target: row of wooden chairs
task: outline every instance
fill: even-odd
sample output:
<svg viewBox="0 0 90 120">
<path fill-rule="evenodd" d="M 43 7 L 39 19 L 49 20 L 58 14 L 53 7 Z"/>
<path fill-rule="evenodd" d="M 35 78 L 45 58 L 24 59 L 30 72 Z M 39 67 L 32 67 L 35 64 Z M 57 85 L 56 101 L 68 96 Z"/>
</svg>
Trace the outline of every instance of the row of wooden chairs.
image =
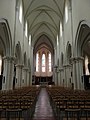
<svg viewBox="0 0 90 120">
<path fill-rule="evenodd" d="M 53 86 L 51 87 L 47 87 L 47 90 L 50 97 L 50 102 L 53 108 L 53 110 L 57 119 L 60 120 L 68 119 L 73 120 L 73 119 L 80 120 L 90 120 L 90 91 L 78 90 L 71 90 L 70 88 L 66 88 L 62 87 Z"/>
<path fill-rule="evenodd" d="M 37 97 L 39 93 L 40 89 L 40 87 L 32 86 L 30 87 L 25 87 L 18 89 L 6 91 L 0 91 L 0 119 L 3 118 L 3 119 L 6 118 L 8 120 L 11 118 L 12 119 L 18 118 L 20 120 L 23 118 L 28 116 L 28 118 L 26 118 L 27 120 L 31 118 L 35 109 L 35 105 L 37 100 Z M 27 113 L 28 113 L 28 115 L 24 115 Z"/>
</svg>

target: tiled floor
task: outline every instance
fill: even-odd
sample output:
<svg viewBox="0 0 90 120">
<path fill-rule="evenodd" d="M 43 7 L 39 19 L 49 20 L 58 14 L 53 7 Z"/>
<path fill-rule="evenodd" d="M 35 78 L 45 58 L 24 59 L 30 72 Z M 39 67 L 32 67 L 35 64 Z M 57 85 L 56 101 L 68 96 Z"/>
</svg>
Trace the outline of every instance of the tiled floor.
<svg viewBox="0 0 90 120">
<path fill-rule="evenodd" d="M 38 100 L 36 104 L 35 112 L 33 120 L 55 120 L 55 118 L 54 118 L 52 109 L 50 105 L 49 98 L 48 94 L 45 88 L 42 88 L 38 98 Z"/>
</svg>

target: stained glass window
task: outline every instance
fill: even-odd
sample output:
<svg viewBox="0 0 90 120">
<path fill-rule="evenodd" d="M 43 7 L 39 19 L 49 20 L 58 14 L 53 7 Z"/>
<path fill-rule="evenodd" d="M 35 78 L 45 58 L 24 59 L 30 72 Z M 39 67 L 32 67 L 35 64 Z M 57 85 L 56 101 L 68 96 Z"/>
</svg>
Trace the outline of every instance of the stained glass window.
<svg viewBox="0 0 90 120">
<path fill-rule="evenodd" d="M 65 11 L 65 20 L 67 24 L 68 18 L 68 4 L 66 0 Z"/>
<path fill-rule="evenodd" d="M 60 35 L 62 38 L 62 23 L 60 21 Z"/>
<path fill-rule="evenodd" d="M 48 56 L 49 58 L 49 72 L 51 72 L 51 54 L 50 52 Z"/>
<path fill-rule="evenodd" d="M 22 4 L 20 2 L 19 13 L 19 20 L 21 24 L 22 22 Z"/>
<path fill-rule="evenodd" d="M 36 72 L 39 72 L 39 54 L 37 52 L 36 57 Z"/>
<path fill-rule="evenodd" d="M 45 54 L 42 54 L 42 72 L 45 72 Z"/>
<path fill-rule="evenodd" d="M 29 46 L 31 46 L 31 34 L 29 37 Z"/>
<path fill-rule="evenodd" d="M 57 36 L 57 47 L 59 43 L 58 38 L 58 34 Z"/>
<path fill-rule="evenodd" d="M 52 72 L 52 57 L 51 52 L 47 50 L 48 51 L 42 52 L 41 50 L 37 52 L 36 55 L 36 72 L 41 72 L 39 73 L 46 72 Z"/>
</svg>

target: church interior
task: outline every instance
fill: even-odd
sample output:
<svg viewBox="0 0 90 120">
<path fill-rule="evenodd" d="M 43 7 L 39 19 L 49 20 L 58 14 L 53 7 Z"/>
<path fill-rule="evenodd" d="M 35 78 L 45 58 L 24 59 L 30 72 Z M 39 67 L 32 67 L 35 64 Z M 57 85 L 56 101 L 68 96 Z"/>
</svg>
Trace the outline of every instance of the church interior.
<svg viewBox="0 0 90 120">
<path fill-rule="evenodd" d="M 90 11 L 90 0 L 0 0 L 0 120 L 90 120 L 90 50 Z"/>
</svg>

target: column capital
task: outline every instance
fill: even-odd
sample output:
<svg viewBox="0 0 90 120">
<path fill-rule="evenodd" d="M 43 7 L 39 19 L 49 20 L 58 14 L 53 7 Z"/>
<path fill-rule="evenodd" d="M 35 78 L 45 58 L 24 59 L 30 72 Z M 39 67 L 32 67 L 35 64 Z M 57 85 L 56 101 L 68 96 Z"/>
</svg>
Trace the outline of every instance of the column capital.
<svg viewBox="0 0 90 120">
<path fill-rule="evenodd" d="M 59 68 L 60 73 L 61 71 L 65 71 L 64 70 L 63 68 Z"/>
<path fill-rule="evenodd" d="M 70 64 L 67 64 L 63 65 L 64 68 L 68 68 L 73 66 Z"/>
<path fill-rule="evenodd" d="M 14 61 L 15 59 L 15 57 L 13 56 L 5 56 L 4 55 L 3 60 L 7 59 L 6 60 Z"/>
<path fill-rule="evenodd" d="M 56 50 L 56 47 L 54 47 L 54 50 Z"/>
<path fill-rule="evenodd" d="M 70 59 L 72 63 L 75 62 L 83 61 L 84 59 L 84 57 L 80 56 L 78 57 L 74 57 Z"/>
<path fill-rule="evenodd" d="M 23 67 L 23 71 L 24 70 L 28 71 L 30 69 L 27 67 Z"/>
<path fill-rule="evenodd" d="M 22 68 L 25 66 L 22 64 L 17 64 L 14 66 Z"/>
<path fill-rule="evenodd" d="M 31 69 L 28 69 L 29 74 L 31 71 Z"/>
</svg>

